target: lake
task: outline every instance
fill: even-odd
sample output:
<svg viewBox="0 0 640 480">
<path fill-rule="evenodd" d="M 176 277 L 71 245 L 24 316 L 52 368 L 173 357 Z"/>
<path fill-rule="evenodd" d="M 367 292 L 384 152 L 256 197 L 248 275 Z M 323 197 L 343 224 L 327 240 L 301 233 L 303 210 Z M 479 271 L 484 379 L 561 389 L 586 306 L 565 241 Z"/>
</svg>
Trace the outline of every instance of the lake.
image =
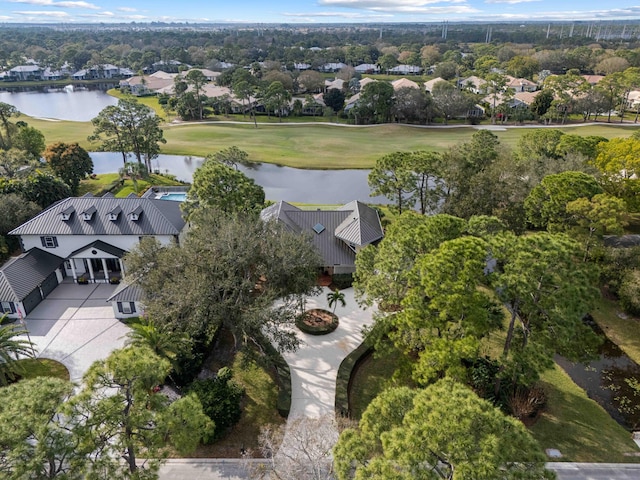
<svg viewBox="0 0 640 480">
<path fill-rule="evenodd" d="M 344 170 L 317 170 L 299 169 L 263 163 L 259 163 L 248 166 L 240 166 L 240 170 L 264 188 L 267 199 L 276 201 L 281 200 L 292 202 L 319 204 L 343 204 L 354 200 L 384 204 L 390 203 L 385 197 L 369 197 L 370 191 L 367 180 L 369 170 L 348 169 Z M 153 170 L 173 174 L 180 180 L 192 182 L 194 172 L 203 162 L 202 158 L 171 155 L 161 155 L 152 161 Z M 109 152 L 90 152 L 96 174 L 117 172 L 123 165 L 121 154 Z"/>
<path fill-rule="evenodd" d="M 76 88 L 72 91 L 63 88 L 55 89 L 40 89 L 28 91 L 0 91 L 0 101 L 14 106 L 22 113 L 33 117 L 74 121 L 88 121 L 97 116 L 100 111 L 108 106 L 117 104 L 117 99 L 98 89 L 85 89 Z"/>
</svg>

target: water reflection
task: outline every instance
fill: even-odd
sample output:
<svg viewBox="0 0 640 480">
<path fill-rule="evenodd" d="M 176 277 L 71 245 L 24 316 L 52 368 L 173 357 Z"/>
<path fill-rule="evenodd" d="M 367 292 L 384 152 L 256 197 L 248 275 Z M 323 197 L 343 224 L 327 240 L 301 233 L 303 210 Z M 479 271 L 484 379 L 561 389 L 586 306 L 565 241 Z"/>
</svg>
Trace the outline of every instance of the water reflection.
<svg viewBox="0 0 640 480">
<path fill-rule="evenodd" d="M 267 199 L 276 201 L 283 200 L 294 202 L 321 204 L 340 204 L 355 200 L 377 203 L 390 203 L 383 197 L 369 197 L 370 191 L 367 180 L 369 170 L 315 170 L 299 169 L 263 163 L 255 163 L 248 166 L 242 165 L 238 168 L 264 188 Z M 193 172 L 202 164 L 203 159 L 199 157 L 186 157 L 175 155 L 161 155 L 151 163 L 154 170 L 175 175 L 180 180 L 192 182 Z M 116 172 L 123 166 L 122 155 L 111 152 L 92 152 L 91 156 L 94 162 L 94 172 L 98 174 Z"/>
</svg>

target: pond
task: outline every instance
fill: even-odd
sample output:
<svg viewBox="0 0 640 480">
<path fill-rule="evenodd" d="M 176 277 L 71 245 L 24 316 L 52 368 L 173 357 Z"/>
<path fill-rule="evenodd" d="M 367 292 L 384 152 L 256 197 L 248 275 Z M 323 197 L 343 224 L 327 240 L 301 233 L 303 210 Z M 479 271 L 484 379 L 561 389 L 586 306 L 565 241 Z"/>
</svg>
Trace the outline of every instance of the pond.
<svg viewBox="0 0 640 480">
<path fill-rule="evenodd" d="M 615 344 L 609 340 L 595 322 L 591 320 L 590 325 L 604 340 L 598 352 L 598 358 L 588 363 L 571 362 L 564 358 L 557 356 L 556 361 L 567 373 L 575 383 L 585 390 L 589 396 L 605 409 L 616 421 L 629 430 L 637 429 L 640 425 L 640 397 L 634 396 L 634 391 L 626 380 L 636 378 L 640 382 L 640 366 L 632 360 Z"/>
<path fill-rule="evenodd" d="M 44 88 L 27 91 L 0 91 L 0 101 L 14 106 L 22 113 L 33 117 L 74 121 L 88 121 L 97 116 L 102 109 L 108 106 L 117 104 L 117 99 L 98 89 L 75 88 Z"/>
<path fill-rule="evenodd" d="M 256 163 L 249 166 L 241 166 L 240 170 L 264 188 L 267 199 L 275 201 L 283 200 L 291 202 L 318 204 L 343 204 L 354 200 L 382 204 L 390 203 L 385 197 L 369 197 L 370 190 L 367 179 L 370 170 L 317 170 L 299 169 L 263 163 Z M 172 155 L 160 155 L 152 163 L 153 169 L 165 173 L 173 174 L 179 179 L 190 183 L 193 177 L 193 173 L 203 162 L 203 158 Z M 94 165 L 94 173 L 99 174 L 117 172 L 123 165 L 121 154 L 110 152 L 90 152 Z"/>
</svg>

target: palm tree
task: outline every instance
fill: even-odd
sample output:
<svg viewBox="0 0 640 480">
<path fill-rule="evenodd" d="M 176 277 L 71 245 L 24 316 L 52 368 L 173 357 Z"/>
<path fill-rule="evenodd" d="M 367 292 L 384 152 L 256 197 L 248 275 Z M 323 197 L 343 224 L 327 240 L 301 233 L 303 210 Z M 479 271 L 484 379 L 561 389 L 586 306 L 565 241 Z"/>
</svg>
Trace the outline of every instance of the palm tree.
<svg viewBox="0 0 640 480">
<path fill-rule="evenodd" d="M 334 314 L 338 303 L 343 307 L 346 307 L 345 294 L 340 291 L 336 288 L 334 291 L 327 294 L 327 299 L 329 308 L 333 307 L 333 312 Z"/>
<path fill-rule="evenodd" d="M 19 357 L 24 357 L 35 358 L 35 350 L 32 342 L 26 339 L 16 338 L 27 333 L 25 329 L 19 329 L 11 325 L 5 326 L 0 326 L 0 385 L 7 385 L 10 381 L 15 379 L 17 374 L 22 370 L 18 362 Z M 0 324 L 6 317 L 6 315 L 0 318 Z"/>
<path fill-rule="evenodd" d="M 127 340 L 125 344 L 135 346 L 146 346 L 150 348 L 160 357 L 168 360 L 171 364 L 174 370 L 178 370 L 177 360 L 178 354 L 188 346 L 189 340 L 186 334 L 180 334 L 169 331 L 166 327 L 159 326 L 151 319 L 140 318 L 140 322 L 130 324 L 131 331 L 127 333 Z"/>
</svg>

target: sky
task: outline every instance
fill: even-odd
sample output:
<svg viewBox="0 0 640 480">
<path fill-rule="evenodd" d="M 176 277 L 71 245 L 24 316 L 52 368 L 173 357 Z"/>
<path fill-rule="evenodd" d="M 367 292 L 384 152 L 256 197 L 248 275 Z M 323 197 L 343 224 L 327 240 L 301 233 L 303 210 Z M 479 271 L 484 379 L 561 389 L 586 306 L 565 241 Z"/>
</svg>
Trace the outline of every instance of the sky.
<svg viewBox="0 0 640 480">
<path fill-rule="evenodd" d="M 424 0 L 142 0 L 68 0 L 0 0 L 0 22 L 17 23 L 84 23 L 177 22 L 295 23 L 408 22 L 479 21 L 495 22 L 506 21 L 548 20 L 564 21 L 630 19 L 640 19 L 640 0 Z"/>
</svg>

